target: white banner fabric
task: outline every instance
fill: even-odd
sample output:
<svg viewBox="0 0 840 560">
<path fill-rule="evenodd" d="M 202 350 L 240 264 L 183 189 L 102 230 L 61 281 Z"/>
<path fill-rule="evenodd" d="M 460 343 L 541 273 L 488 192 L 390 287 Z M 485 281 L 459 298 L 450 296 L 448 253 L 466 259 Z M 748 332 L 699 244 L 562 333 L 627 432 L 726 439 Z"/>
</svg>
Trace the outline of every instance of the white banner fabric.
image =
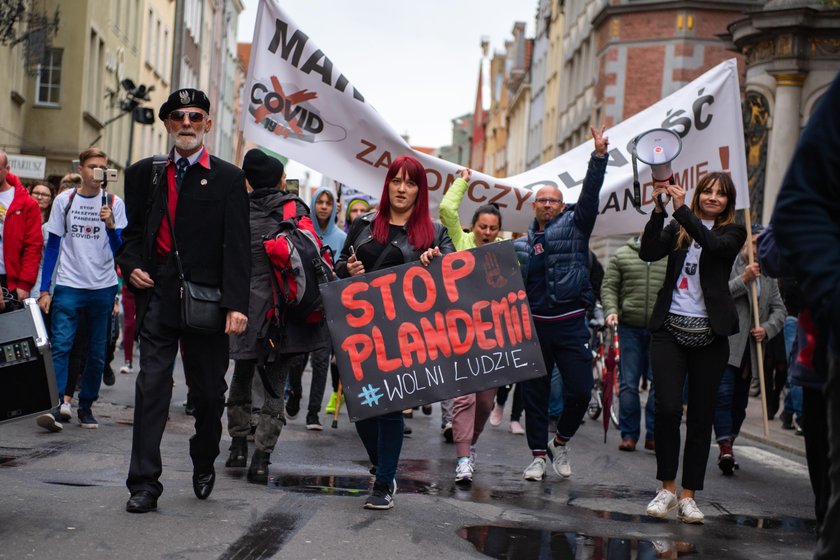
<svg viewBox="0 0 840 560">
<path fill-rule="evenodd" d="M 446 189 L 455 180 L 458 165 L 412 150 L 299 26 L 272 0 L 261 0 L 256 21 L 247 83 L 243 98 L 242 128 L 247 139 L 365 192 L 378 201 L 391 160 L 410 153 L 426 167 L 433 215 Z M 678 133 L 684 146 L 672 166 L 680 184 L 689 189 L 689 199 L 698 180 L 709 171 L 722 170 L 730 172 L 737 188 L 737 208 L 749 207 L 745 151 L 737 64 L 733 58 L 716 66 L 681 89 L 604 132 L 610 138 L 610 161 L 600 197 L 600 214 L 593 235 L 635 234 L 641 231 L 648 218 L 632 208 L 632 168 L 628 144 L 636 135 L 653 128 L 666 128 Z M 526 231 L 533 219 L 532 199 L 536 190 L 545 185 L 559 186 L 567 203 L 577 201 L 594 143 L 589 141 L 543 165 L 512 177 L 498 178 L 475 172 L 460 211 L 462 224 L 468 224 L 477 206 L 495 201 L 500 207 L 505 231 Z M 649 212 L 653 207 L 649 167 L 639 162 L 644 211 Z"/>
</svg>

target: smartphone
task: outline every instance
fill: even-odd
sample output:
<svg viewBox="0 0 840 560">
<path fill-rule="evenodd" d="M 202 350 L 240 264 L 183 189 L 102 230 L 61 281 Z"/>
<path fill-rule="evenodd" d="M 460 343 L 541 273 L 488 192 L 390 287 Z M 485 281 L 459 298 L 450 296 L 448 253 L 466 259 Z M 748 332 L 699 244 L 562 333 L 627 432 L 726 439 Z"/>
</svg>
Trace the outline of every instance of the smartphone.
<svg viewBox="0 0 840 560">
<path fill-rule="evenodd" d="M 95 168 L 93 175 L 93 179 L 97 181 L 101 181 L 106 184 L 113 183 L 117 181 L 118 171 L 112 168 L 107 169 Z"/>
<path fill-rule="evenodd" d="M 290 193 L 295 193 L 295 194 L 299 193 L 299 179 L 286 179 L 286 191 Z"/>
</svg>

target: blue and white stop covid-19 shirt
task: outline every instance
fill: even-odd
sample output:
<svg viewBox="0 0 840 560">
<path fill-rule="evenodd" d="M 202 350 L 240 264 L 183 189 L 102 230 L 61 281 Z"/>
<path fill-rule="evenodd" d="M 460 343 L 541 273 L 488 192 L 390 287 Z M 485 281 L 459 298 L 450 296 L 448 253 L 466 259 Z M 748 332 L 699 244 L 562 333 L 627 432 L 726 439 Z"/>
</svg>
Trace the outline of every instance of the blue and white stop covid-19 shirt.
<svg viewBox="0 0 840 560">
<path fill-rule="evenodd" d="M 65 221 L 65 211 L 70 201 L 70 189 L 55 197 L 46 231 L 61 237 L 60 252 L 54 284 L 80 289 L 101 289 L 116 285 L 118 280 L 115 269 L 115 263 L 105 224 L 100 218 L 100 210 L 106 202 L 103 194 L 87 197 L 76 192 Z M 124 202 L 114 194 L 112 209 L 116 229 L 124 229 L 127 224 Z"/>
</svg>

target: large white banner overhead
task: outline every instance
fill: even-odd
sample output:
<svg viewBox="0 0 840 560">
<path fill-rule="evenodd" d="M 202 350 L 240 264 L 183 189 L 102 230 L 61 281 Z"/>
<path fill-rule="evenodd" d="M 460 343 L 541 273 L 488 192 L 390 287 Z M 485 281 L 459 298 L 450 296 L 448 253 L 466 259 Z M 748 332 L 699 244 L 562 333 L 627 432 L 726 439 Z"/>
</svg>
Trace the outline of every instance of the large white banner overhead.
<svg viewBox="0 0 840 560">
<path fill-rule="evenodd" d="M 258 11 L 243 107 L 242 128 L 247 139 L 378 198 L 391 160 L 403 154 L 411 154 L 426 166 L 433 209 L 456 176 L 457 165 L 412 150 L 310 37 L 311 30 L 301 30 L 274 0 L 261 0 Z M 636 135 L 653 128 L 669 128 L 681 136 L 684 147 L 672 165 L 680 183 L 691 190 L 705 173 L 716 170 L 730 171 L 738 190 L 738 208 L 748 207 L 747 176 L 737 66 L 734 58 L 719 64 L 683 88 L 606 131 L 611 144 L 609 169 L 600 195 L 600 214 L 595 227 L 595 235 L 631 234 L 642 230 L 647 218 L 632 207 L 632 168 L 628 144 Z M 460 212 L 462 223 L 468 223 L 477 205 L 496 202 L 501 208 L 505 230 L 525 231 L 533 220 L 532 200 L 537 189 L 545 185 L 559 186 L 567 203 L 577 201 L 593 144 L 589 141 L 537 168 L 505 179 L 475 172 Z M 640 179 L 643 184 L 643 210 L 649 212 L 653 208 L 649 168 L 639 161 Z"/>
</svg>

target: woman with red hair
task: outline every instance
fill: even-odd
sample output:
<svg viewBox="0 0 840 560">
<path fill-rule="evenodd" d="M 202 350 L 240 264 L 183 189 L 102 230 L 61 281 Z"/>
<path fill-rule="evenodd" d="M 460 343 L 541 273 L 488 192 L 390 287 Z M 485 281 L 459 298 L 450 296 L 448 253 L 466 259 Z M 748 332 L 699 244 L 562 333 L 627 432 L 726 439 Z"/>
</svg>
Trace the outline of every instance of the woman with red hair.
<svg viewBox="0 0 840 560">
<path fill-rule="evenodd" d="M 427 266 L 435 257 L 456 251 L 445 227 L 431 220 L 429 208 L 428 187 L 425 170 L 420 162 L 411 156 L 401 156 L 394 160 L 387 173 L 378 210 L 358 217 L 353 222 L 335 269 L 338 277 L 345 278 L 417 261 Z M 373 466 L 370 470 L 376 477 L 373 489 L 365 504 L 367 509 L 390 509 L 394 505 L 393 496 L 396 491 L 395 477 L 404 435 L 404 422 L 402 411 L 398 410 L 373 418 L 357 421 L 355 426 Z"/>
</svg>

